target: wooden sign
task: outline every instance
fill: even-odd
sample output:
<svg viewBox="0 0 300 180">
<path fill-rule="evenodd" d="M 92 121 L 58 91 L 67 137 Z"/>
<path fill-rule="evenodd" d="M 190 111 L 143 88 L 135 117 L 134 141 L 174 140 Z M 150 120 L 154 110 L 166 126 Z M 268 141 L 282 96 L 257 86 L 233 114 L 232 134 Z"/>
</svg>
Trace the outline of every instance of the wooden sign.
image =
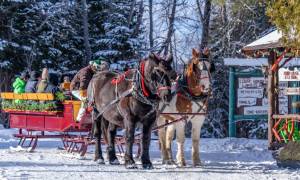
<svg viewBox="0 0 300 180">
<path fill-rule="evenodd" d="M 266 86 L 266 79 L 262 77 L 253 77 L 251 78 L 241 78 L 237 79 L 239 80 L 239 88 L 262 88 Z"/>
<path fill-rule="evenodd" d="M 287 68 L 281 68 L 278 70 L 279 80 L 280 81 L 300 81 L 300 73 L 299 69 L 295 68 L 293 69 L 295 70 L 290 70 Z"/>
<path fill-rule="evenodd" d="M 285 95 L 300 95 L 300 88 L 295 87 L 293 88 L 286 88 L 284 92 Z"/>
<path fill-rule="evenodd" d="M 263 98 L 263 89 L 252 89 L 248 88 L 250 89 L 238 89 L 238 98 Z"/>
<path fill-rule="evenodd" d="M 268 114 L 268 106 L 253 106 L 249 107 L 244 107 L 244 115 L 263 115 Z"/>
<path fill-rule="evenodd" d="M 251 106 L 256 105 L 257 101 L 256 100 L 258 99 L 254 98 L 238 98 L 237 106 L 239 107 L 244 106 Z"/>
</svg>

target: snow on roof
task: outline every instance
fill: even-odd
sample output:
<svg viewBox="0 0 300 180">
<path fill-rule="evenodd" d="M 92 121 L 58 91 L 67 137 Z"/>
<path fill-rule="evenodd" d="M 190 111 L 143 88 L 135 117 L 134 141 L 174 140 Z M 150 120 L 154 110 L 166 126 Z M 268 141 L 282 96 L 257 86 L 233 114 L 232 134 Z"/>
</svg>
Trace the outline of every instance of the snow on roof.
<svg viewBox="0 0 300 180">
<path fill-rule="evenodd" d="M 242 50 L 245 51 L 258 50 L 272 48 L 281 47 L 280 40 L 282 37 L 282 33 L 277 30 L 276 30 L 272 32 L 251 43 L 245 46 L 244 46 Z"/>
</svg>

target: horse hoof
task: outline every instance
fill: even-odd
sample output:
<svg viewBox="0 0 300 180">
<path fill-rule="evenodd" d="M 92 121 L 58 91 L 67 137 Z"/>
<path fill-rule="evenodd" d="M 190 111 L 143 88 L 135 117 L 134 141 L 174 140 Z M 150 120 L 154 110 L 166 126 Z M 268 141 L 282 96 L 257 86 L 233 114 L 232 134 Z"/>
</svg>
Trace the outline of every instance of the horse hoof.
<svg viewBox="0 0 300 180">
<path fill-rule="evenodd" d="M 138 169 L 137 165 L 135 164 L 128 164 L 124 166 L 126 167 L 124 168 L 129 169 Z"/>
<path fill-rule="evenodd" d="M 197 162 L 193 163 L 193 167 L 198 167 L 202 166 L 202 164 L 200 160 L 199 162 Z"/>
<path fill-rule="evenodd" d="M 104 159 L 97 159 L 99 160 L 95 160 L 97 164 L 105 164 L 105 163 Z"/>
<path fill-rule="evenodd" d="M 143 169 L 147 169 L 148 170 L 153 169 L 153 167 L 152 163 L 149 163 L 141 165 L 143 166 Z"/>
<path fill-rule="evenodd" d="M 109 162 L 110 165 L 120 165 L 120 163 L 118 159 L 116 159 L 114 160 Z"/>
<path fill-rule="evenodd" d="M 168 165 L 172 165 L 177 164 L 172 160 L 163 160 L 163 164 Z"/>
<path fill-rule="evenodd" d="M 186 163 L 184 162 L 179 162 L 178 165 L 180 167 L 185 167 L 186 165 Z"/>
</svg>

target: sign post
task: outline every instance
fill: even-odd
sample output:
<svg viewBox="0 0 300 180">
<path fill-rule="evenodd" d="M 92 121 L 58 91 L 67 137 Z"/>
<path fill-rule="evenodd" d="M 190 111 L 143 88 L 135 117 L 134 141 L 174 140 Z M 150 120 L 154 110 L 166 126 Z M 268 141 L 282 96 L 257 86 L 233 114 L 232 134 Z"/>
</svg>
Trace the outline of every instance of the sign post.
<svg viewBox="0 0 300 180">
<path fill-rule="evenodd" d="M 230 67 L 229 76 L 229 137 L 236 137 L 236 126 L 234 117 L 235 111 L 235 104 L 236 100 L 235 95 L 235 69 L 234 67 Z"/>
</svg>

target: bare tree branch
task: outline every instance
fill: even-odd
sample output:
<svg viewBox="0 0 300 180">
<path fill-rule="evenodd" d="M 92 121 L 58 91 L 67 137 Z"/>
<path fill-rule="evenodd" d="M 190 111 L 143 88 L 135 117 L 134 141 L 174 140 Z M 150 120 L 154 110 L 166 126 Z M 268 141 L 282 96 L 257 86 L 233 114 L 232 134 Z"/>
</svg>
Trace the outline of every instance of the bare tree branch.
<svg viewBox="0 0 300 180">
<path fill-rule="evenodd" d="M 160 53 L 164 51 L 164 55 L 167 55 L 169 50 L 169 46 L 171 42 L 171 38 L 174 32 L 174 25 L 176 9 L 177 4 L 177 0 L 173 0 L 172 5 L 171 13 L 169 17 L 168 18 L 169 26 L 168 28 L 167 37 L 164 43 L 159 52 Z"/>
<path fill-rule="evenodd" d="M 128 27 L 130 27 L 132 20 L 135 8 L 136 2 L 136 0 L 132 0 L 130 8 L 130 13 L 128 19 Z"/>
<path fill-rule="evenodd" d="M 149 21 L 150 19 L 149 26 L 149 37 L 150 49 L 152 50 L 154 45 L 153 32 L 153 1 L 151 0 L 149 0 Z"/>
<path fill-rule="evenodd" d="M 200 20 L 202 23 L 204 21 L 203 14 L 201 8 L 201 6 L 199 0 L 196 0 L 197 8 L 199 14 Z"/>
</svg>

